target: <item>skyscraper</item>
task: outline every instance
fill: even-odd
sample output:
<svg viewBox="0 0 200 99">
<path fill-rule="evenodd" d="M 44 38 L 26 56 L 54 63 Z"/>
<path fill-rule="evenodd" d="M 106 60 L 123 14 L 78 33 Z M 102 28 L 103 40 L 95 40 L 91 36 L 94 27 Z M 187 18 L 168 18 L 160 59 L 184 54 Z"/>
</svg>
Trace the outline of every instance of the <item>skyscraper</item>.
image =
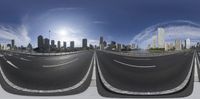
<svg viewBox="0 0 200 99">
<path fill-rule="evenodd" d="M 184 41 L 186 42 L 185 47 L 186 45 L 186 49 L 190 49 L 190 39 L 188 38 Z"/>
<path fill-rule="evenodd" d="M 11 46 L 13 50 L 15 46 L 15 40 L 13 38 L 11 41 Z"/>
<path fill-rule="evenodd" d="M 82 47 L 83 49 L 87 49 L 87 39 L 82 39 Z"/>
<path fill-rule="evenodd" d="M 99 44 L 100 50 L 103 50 L 104 49 L 103 38 L 101 35 L 100 39 L 100 43 Z"/>
<path fill-rule="evenodd" d="M 45 52 L 51 51 L 50 50 L 50 45 L 49 40 L 50 39 L 46 38 L 44 40 L 44 46 Z"/>
<path fill-rule="evenodd" d="M 110 48 L 111 46 L 111 50 L 115 50 L 116 48 L 116 42 L 115 41 L 111 41 Z"/>
<path fill-rule="evenodd" d="M 60 50 L 61 45 L 60 44 L 60 40 L 59 42 L 58 40 L 57 45 L 58 50 Z"/>
<path fill-rule="evenodd" d="M 164 48 L 165 46 L 164 36 L 165 34 L 164 28 L 158 28 L 158 48 Z"/>
<path fill-rule="evenodd" d="M 156 48 L 156 43 L 157 39 L 156 41 L 157 37 L 155 36 L 152 37 L 153 41 L 152 44 L 152 48 Z"/>
<path fill-rule="evenodd" d="M 55 47 L 55 41 L 53 40 L 51 40 L 51 48 L 54 49 Z"/>
<path fill-rule="evenodd" d="M 117 44 L 116 49 L 116 51 L 121 51 L 121 44 Z"/>
<path fill-rule="evenodd" d="M 181 44 L 181 40 L 175 40 L 175 50 L 181 50 L 182 49 Z"/>
<path fill-rule="evenodd" d="M 38 38 L 38 42 L 37 40 L 39 52 L 40 51 L 44 50 L 43 49 L 44 41 L 43 40 L 43 36 L 39 35 Z"/>
<path fill-rule="evenodd" d="M 74 47 L 74 41 L 70 41 L 70 48 L 73 49 Z"/>
<path fill-rule="evenodd" d="M 67 47 L 67 45 L 65 41 L 63 43 L 63 48 L 66 49 Z"/>
<path fill-rule="evenodd" d="M 105 41 L 103 41 L 104 48 L 105 47 L 107 46 L 107 42 Z"/>
<path fill-rule="evenodd" d="M 101 35 L 100 40 L 100 44 L 103 44 L 103 37 Z"/>
</svg>

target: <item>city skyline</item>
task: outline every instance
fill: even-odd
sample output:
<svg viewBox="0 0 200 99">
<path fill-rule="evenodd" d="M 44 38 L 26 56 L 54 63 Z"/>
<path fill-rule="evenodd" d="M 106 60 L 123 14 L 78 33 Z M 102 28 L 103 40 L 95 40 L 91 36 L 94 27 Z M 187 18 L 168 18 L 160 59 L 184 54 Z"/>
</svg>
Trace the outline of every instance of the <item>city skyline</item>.
<svg viewBox="0 0 200 99">
<path fill-rule="evenodd" d="M 94 45 L 98 45 L 99 36 L 102 36 L 109 41 L 115 40 L 116 42 L 120 42 L 124 44 L 128 44 L 138 35 L 144 30 L 150 26 L 164 22 L 167 22 L 175 20 L 184 20 L 194 22 L 198 24 L 200 23 L 198 16 L 200 16 L 198 13 L 199 11 L 198 7 L 199 1 L 192 0 L 192 2 L 187 0 L 175 1 L 166 1 L 154 0 L 150 2 L 148 1 L 130 0 L 126 0 L 126 2 L 122 2 L 122 0 L 120 0 L 117 2 L 112 0 L 110 1 L 99 1 L 95 0 L 91 2 L 85 0 L 77 2 L 78 1 L 62 1 L 52 0 L 46 4 L 47 0 L 39 1 L 34 1 L 18 0 L 20 1 L 1 0 L 0 7 L 1 7 L 0 14 L 1 12 L 0 21 L 0 38 L 1 42 L 7 42 L 11 39 L 15 39 L 17 45 L 21 44 L 26 46 L 30 41 L 35 48 L 37 35 L 42 35 L 46 38 L 50 37 L 49 36 L 49 29 L 51 32 L 50 39 L 59 40 L 68 40 L 67 42 L 72 40 L 76 41 L 76 46 L 81 46 L 81 38 L 88 38 L 88 42 L 97 43 Z M 27 6 L 24 10 L 24 5 Z M 4 5 L 9 5 L 9 9 L 7 6 Z M 9 2 L 14 2 L 12 4 Z M 98 6 L 103 5 L 105 6 Z M 176 9 L 178 10 L 171 10 Z"/>
</svg>

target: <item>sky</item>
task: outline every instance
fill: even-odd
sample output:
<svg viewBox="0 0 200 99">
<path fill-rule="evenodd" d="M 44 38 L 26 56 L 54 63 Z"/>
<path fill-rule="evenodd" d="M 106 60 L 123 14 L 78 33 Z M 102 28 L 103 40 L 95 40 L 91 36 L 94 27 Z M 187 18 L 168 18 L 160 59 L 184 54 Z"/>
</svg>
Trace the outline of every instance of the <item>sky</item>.
<svg viewBox="0 0 200 99">
<path fill-rule="evenodd" d="M 11 39 L 15 39 L 17 46 L 22 45 L 26 46 L 30 42 L 33 46 L 37 47 L 37 36 L 42 35 L 46 38 L 63 41 L 67 41 L 69 47 L 69 41 L 75 40 L 75 46 L 81 46 L 81 42 L 82 38 L 87 38 L 89 43 L 94 44 L 99 44 L 99 37 L 102 35 L 107 42 L 114 41 L 124 44 L 128 44 L 135 41 L 136 36 L 138 40 L 139 35 L 147 29 L 157 24 L 173 21 L 180 20 L 191 22 L 196 24 L 200 24 L 200 1 L 198 0 L 0 0 L 0 43 L 9 43 Z"/>
</svg>

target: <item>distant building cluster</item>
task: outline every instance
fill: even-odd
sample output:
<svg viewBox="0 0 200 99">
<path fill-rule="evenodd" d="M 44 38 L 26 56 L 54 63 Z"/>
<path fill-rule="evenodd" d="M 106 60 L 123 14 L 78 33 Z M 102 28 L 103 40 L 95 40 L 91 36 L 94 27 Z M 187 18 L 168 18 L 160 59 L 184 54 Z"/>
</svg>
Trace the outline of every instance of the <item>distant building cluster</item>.
<svg viewBox="0 0 200 99">
<path fill-rule="evenodd" d="M 57 41 L 57 44 L 55 44 L 55 40 L 51 40 L 51 43 L 50 40 L 47 38 L 43 38 L 43 36 L 41 35 L 39 35 L 37 40 L 37 44 L 38 46 L 37 51 L 42 52 L 50 52 L 57 51 L 55 52 L 66 51 L 73 51 L 78 49 L 79 48 L 75 48 L 75 41 L 70 41 L 69 44 L 70 44 L 68 48 L 67 46 L 67 42 L 65 41 L 62 42 L 62 47 L 61 45 L 61 41 Z M 82 41 L 82 48 L 80 48 L 85 50 L 89 48 L 88 46 L 88 42 L 86 38 L 83 38 Z M 90 48 L 94 46 L 90 45 Z"/>
<path fill-rule="evenodd" d="M 152 44 L 149 44 L 148 47 L 150 49 L 164 49 L 165 51 L 174 50 L 190 49 L 191 45 L 191 42 L 189 38 L 187 38 L 187 39 L 183 41 L 179 39 L 174 40 L 174 44 L 173 42 L 166 42 L 165 39 L 165 32 L 164 28 L 158 28 L 157 31 L 157 35 L 152 37 Z"/>
<path fill-rule="evenodd" d="M 101 35 L 99 42 L 99 48 L 100 50 L 104 50 L 119 51 L 127 51 L 134 50 L 138 49 L 138 45 L 134 44 L 128 45 L 117 43 L 115 41 L 111 41 L 109 45 L 105 40 L 104 42 L 104 40 L 102 36 Z"/>
<path fill-rule="evenodd" d="M 15 40 L 13 39 L 8 41 L 10 41 L 10 43 L 6 43 L 6 45 L 1 45 L 0 43 L 0 50 L 7 50 L 18 51 L 16 50 L 20 51 L 18 50 L 30 52 L 32 51 L 32 45 L 29 43 L 27 46 L 27 47 L 22 46 L 18 47 L 15 45 Z"/>
<path fill-rule="evenodd" d="M 39 52 L 43 52 L 58 51 L 63 51 L 70 50 L 74 50 L 75 46 L 74 48 L 75 44 L 74 45 L 75 42 L 74 41 L 70 41 L 70 46 L 71 47 L 67 48 L 67 42 L 65 41 L 63 42 L 63 46 L 61 46 L 61 41 L 57 41 L 57 45 L 55 44 L 55 40 L 51 40 L 51 43 L 50 40 L 47 38 L 43 38 L 43 36 L 41 35 L 39 35 L 37 40 L 38 50 Z"/>
</svg>

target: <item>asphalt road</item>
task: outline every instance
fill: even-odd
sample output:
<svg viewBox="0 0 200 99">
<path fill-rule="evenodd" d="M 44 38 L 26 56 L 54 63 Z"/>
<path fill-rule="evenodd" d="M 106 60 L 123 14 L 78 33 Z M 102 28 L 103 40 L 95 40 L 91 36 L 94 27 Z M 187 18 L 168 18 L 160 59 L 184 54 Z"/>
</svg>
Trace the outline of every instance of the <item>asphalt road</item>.
<svg viewBox="0 0 200 99">
<path fill-rule="evenodd" d="M 14 53 L 6 54 L 4 52 L 4 56 L 0 58 L 1 72 L 3 80 L 10 86 L 19 91 L 34 93 L 39 94 L 47 94 L 51 95 L 54 93 L 59 93 L 67 91 L 70 91 L 77 88 L 81 86 L 84 87 L 84 90 L 88 87 L 90 82 L 93 63 L 93 51 L 86 51 L 76 54 L 65 55 L 57 56 L 36 56 L 20 54 L 12 54 Z M 88 83 L 85 86 L 86 79 Z M 4 86 L 4 89 L 8 88 Z"/>
<path fill-rule="evenodd" d="M 200 49 L 196 49 L 198 50 L 195 52 L 197 52 L 196 56 L 197 64 L 197 71 L 199 79 L 200 79 Z"/>
<path fill-rule="evenodd" d="M 193 59 L 193 53 L 195 52 L 186 52 L 169 55 L 165 56 L 151 57 L 134 57 L 122 56 L 114 54 L 104 52 L 100 51 L 96 51 L 96 59 L 98 70 L 99 78 L 102 83 L 107 90 L 120 94 L 131 95 L 162 95 L 174 93 L 181 90 L 185 88 L 190 79 L 192 75 Z"/>
</svg>

